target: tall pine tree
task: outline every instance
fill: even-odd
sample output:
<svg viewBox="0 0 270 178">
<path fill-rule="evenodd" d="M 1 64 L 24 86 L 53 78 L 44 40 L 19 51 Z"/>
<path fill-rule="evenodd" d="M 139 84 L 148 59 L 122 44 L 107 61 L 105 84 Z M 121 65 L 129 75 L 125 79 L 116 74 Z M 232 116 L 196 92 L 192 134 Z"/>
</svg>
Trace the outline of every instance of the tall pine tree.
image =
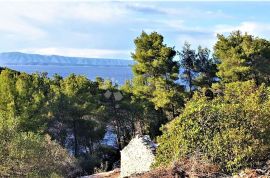
<svg viewBox="0 0 270 178">
<path fill-rule="evenodd" d="M 134 41 L 136 48 L 134 53 L 132 53 L 132 57 L 136 62 L 133 68 L 134 77 L 133 80 L 133 91 L 134 95 L 140 98 L 146 99 L 150 101 L 154 104 L 156 109 L 160 109 L 166 112 L 172 117 L 177 116 L 177 111 L 180 107 L 182 103 L 182 97 L 181 95 L 182 87 L 175 82 L 180 78 L 178 78 L 179 72 L 179 64 L 173 60 L 176 54 L 175 48 L 169 47 L 163 43 L 163 36 L 155 32 L 148 34 L 142 31 L 142 34 Z"/>
</svg>

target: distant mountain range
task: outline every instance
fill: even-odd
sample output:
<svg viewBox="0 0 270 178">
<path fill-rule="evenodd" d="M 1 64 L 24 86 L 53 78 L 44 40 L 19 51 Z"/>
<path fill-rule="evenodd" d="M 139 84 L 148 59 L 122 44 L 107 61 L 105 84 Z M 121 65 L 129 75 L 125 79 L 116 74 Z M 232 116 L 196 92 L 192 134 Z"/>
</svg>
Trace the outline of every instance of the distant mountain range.
<svg viewBox="0 0 270 178">
<path fill-rule="evenodd" d="M 134 64 L 133 60 L 114 59 L 92 58 L 73 57 L 69 57 L 54 55 L 45 55 L 33 54 L 29 54 L 18 52 L 8 52 L 4 53 L 0 53 L 0 66 L 17 65 L 52 65 L 79 66 L 129 66 Z"/>
</svg>

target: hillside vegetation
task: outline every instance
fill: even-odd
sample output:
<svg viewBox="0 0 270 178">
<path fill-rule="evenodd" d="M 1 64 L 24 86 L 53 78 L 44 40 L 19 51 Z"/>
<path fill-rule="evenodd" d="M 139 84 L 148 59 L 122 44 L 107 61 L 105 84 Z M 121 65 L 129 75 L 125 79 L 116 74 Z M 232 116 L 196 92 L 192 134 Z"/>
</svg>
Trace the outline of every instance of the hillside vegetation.
<svg viewBox="0 0 270 178">
<path fill-rule="evenodd" d="M 46 74 L 38 73 L 30 75 L 22 72 L 17 72 L 7 69 L 1 71 L 0 78 L 0 150 L 0 177 L 73 177 L 111 170 L 118 165 L 120 157 L 120 150 L 126 146 L 135 134 L 147 134 L 159 144 L 155 162 L 152 168 L 168 170 L 176 164 L 183 169 L 187 168 L 191 160 L 195 158 L 198 166 L 197 171 L 204 173 L 218 171 L 222 173 L 231 174 L 242 169 L 255 167 L 269 159 L 270 145 L 270 41 L 237 31 L 227 36 L 218 35 L 213 51 L 200 46 L 196 49 L 192 49 L 191 45 L 187 43 L 179 50 L 164 44 L 163 36 L 156 32 L 148 33 L 144 32 L 134 40 L 135 50 L 132 54 L 134 61 L 133 70 L 134 78 L 121 86 L 99 77 L 92 81 L 83 76 L 71 75 L 65 78 L 57 75 L 49 79 Z M 116 136 L 115 146 L 107 145 L 102 141 L 108 127 L 112 128 Z"/>
</svg>

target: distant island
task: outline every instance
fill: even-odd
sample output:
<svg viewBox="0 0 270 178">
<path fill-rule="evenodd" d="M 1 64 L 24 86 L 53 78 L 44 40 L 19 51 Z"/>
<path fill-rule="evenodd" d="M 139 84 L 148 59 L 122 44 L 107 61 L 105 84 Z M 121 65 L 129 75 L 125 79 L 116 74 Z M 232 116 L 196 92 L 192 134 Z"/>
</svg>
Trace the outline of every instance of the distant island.
<svg viewBox="0 0 270 178">
<path fill-rule="evenodd" d="M 0 65 L 2 66 L 15 65 L 59 65 L 64 66 L 62 65 L 69 66 L 129 66 L 134 64 L 134 60 L 116 59 L 92 58 L 74 57 L 69 57 L 54 55 L 50 55 L 30 54 L 18 52 L 6 52 L 4 53 L 0 53 Z"/>
</svg>

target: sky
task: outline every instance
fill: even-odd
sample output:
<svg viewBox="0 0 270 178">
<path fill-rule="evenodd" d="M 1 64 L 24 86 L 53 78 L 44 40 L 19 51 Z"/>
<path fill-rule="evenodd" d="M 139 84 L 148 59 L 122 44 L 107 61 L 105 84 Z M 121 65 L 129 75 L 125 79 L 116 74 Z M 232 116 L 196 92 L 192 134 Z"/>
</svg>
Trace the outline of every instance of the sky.
<svg viewBox="0 0 270 178">
<path fill-rule="evenodd" d="M 246 2 L 241 1 L 237 2 L 228 1 L 224 2 L 210 1 L 206 2 L 198 1 L 189 2 L 177 1 L 91 1 L 84 0 L 70 1 L 61 0 L 47 1 L 43 0 L 15 1 L 11 0 L 7 1 L 0 0 L 0 52 L 12 52 L 14 51 L 39 54 L 84 57 L 131 59 L 131 53 L 135 47 L 133 41 L 143 31 L 148 33 L 155 31 L 163 35 L 165 43 L 169 46 L 173 46 L 180 51 L 185 41 L 190 43 L 195 48 L 199 45 L 212 49 L 218 33 L 228 35 L 231 31 L 238 30 L 268 39 L 270 38 L 270 2 L 254 2 L 250 1 Z"/>
</svg>

